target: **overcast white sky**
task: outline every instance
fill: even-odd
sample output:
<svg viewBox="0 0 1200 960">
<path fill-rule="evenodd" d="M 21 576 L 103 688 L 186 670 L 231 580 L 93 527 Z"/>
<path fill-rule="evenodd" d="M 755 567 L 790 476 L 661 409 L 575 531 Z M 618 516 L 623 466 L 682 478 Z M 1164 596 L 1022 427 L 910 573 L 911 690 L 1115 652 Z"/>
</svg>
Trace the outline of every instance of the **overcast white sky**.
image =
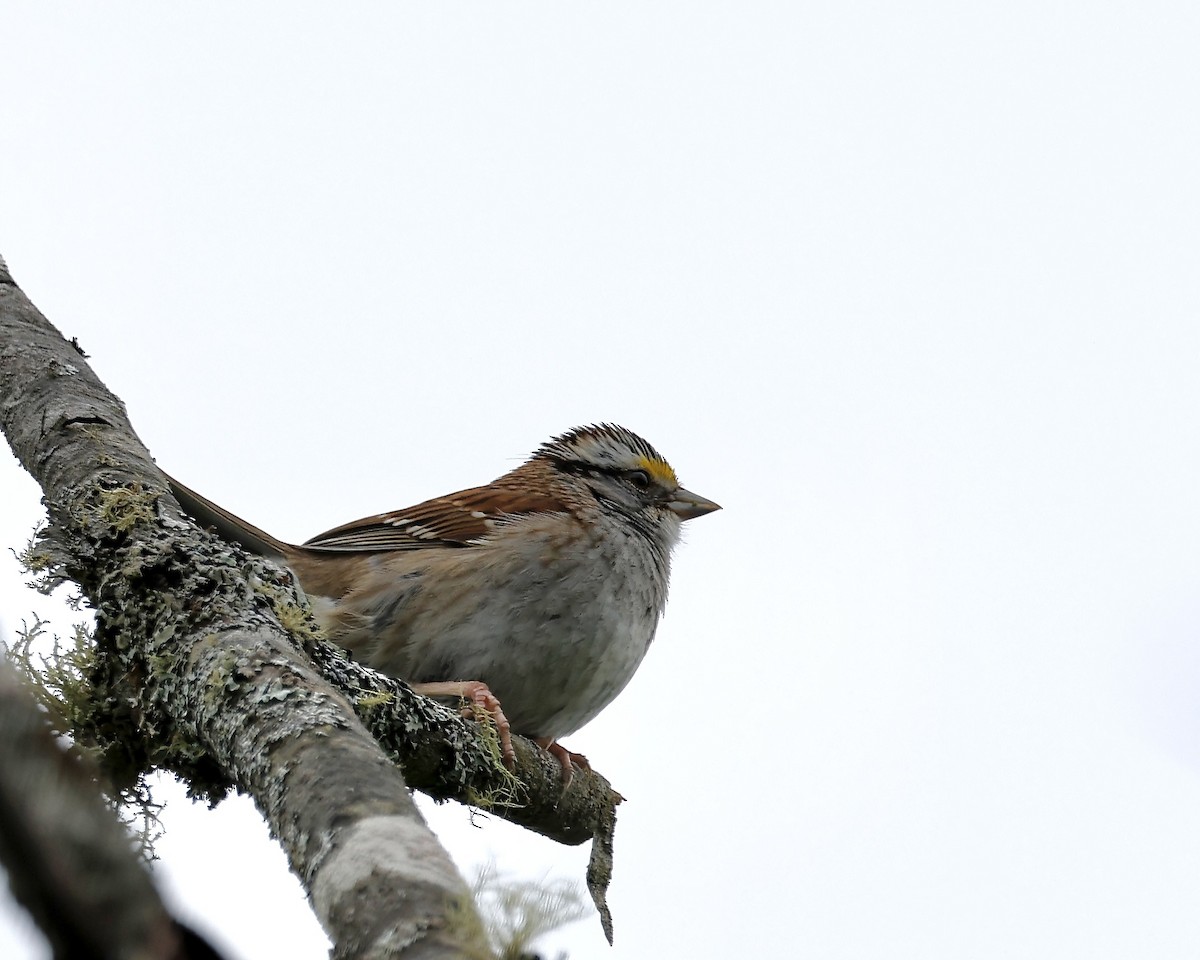
<svg viewBox="0 0 1200 960">
<path fill-rule="evenodd" d="M 623 792 L 614 883 L 615 949 L 592 917 L 547 944 L 576 958 L 799 956 L 831 960 L 1194 957 L 1200 954 L 1200 142 L 1200 7 L 1186 3 L 572 3 L 291 5 L 7 4 L 0 75 L 0 249 L 21 286 L 68 337 L 76 335 L 162 465 L 233 510 L 285 538 L 302 539 L 340 522 L 494 478 L 551 434 L 586 421 L 614 420 L 641 432 L 669 457 L 687 485 L 727 508 L 694 523 L 677 557 L 670 610 L 641 674 L 604 716 L 568 740 Z M 318 960 L 326 942 L 251 806 L 231 801 L 212 813 L 171 795 L 160 878 L 179 909 L 242 960 Z M 465 870 L 491 856 L 520 876 L 582 876 L 587 849 L 567 849 L 448 806 L 430 818 Z M 12 461 L 0 465 L 0 544 L 19 545 L 40 515 L 38 488 Z M 12 561 L 0 565 L 0 615 L 8 632 L 34 609 L 68 630 L 70 617 L 26 590 Z M 0 923 L 0 957 L 46 957 L 11 912 Z"/>
</svg>

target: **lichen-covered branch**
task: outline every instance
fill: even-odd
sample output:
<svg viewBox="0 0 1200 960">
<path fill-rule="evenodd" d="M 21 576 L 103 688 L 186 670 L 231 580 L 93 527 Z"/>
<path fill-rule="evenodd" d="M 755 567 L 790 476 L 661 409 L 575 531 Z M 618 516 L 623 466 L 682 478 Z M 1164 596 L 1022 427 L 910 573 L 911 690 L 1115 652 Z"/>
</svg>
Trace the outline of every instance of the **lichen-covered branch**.
<svg viewBox="0 0 1200 960">
<path fill-rule="evenodd" d="M 51 563 L 80 585 L 97 615 L 97 700 L 111 705 L 108 732 L 129 733 L 131 751 L 195 777 L 199 789 L 213 792 L 229 784 L 252 795 L 311 896 L 316 913 L 335 944 L 335 958 L 462 957 L 470 950 L 446 918 L 462 911 L 466 885 L 414 807 L 400 772 L 356 719 L 347 700 L 327 683 L 288 639 L 254 584 L 222 547 L 163 507 L 164 486 L 119 403 L 99 382 L 81 357 L 33 307 L 0 266 L 0 423 L 17 457 L 43 488 L 51 522 L 42 541 Z"/>
<path fill-rule="evenodd" d="M 563 789 L 559 764 L 525 738 L 512 737 L 516 755 L 515 773 L 510 774 L 497 764 L 498 746 L 484 738 L 485 746 L 481 749 L 479 728 L 428 699 L 414 694 L 407 685 L 349 660 L 341 651 L 322 641 L 309 648 L 323 675 L 344 692 L 359 694 L 354 701 L 356 712 L 381 745 L 402 767 L 409 784 L 437 799 L 453 799 L 476 806 L 563 843 L 576 844 L 592 839 L 586 882 L 610 944 L 614 932 L 606 895 L 612 875 L 615 807 L 623 798 L 595 771 L 576 772 L 568 789 Z"/>
<path fill-rule="evenodd" d="M 569 844 L 594 838 L 588 883 L 612 939 L 603 896 L 611 870 L 611 840 L 618 795 L 595 773 L 578 774 L 564 793 L 557 765 L 526 741 L 516 740 L 517 766 L 511 773 L 500 767 L 486 724 L 477 724 L 348 659 L 317 634 L 291 574 L 212 537 L 183 517 L 120 404 L 95 377 L 75 345 L 64 340 L 17 288 L 0 260 L 0 424 L 16 455 L 44 489 L 50 522 L 38 544 L 36 561 L 50 576 L 74 579 L 97 611 L 96 659 L 88 679 L 94 690 L 79 734 L 102 746 L 108 774 L 118 783 L 157 765 L 180 773 L 195 794 L 216 798 L 232 786 L 253 796 L 306 887 L 339 956 L 408 956 L 462 956 L 444 917 L 459 916 L 465 886 L 411 803 L 404 781 L 436 797 L 462 800 Z"/>
</svg>

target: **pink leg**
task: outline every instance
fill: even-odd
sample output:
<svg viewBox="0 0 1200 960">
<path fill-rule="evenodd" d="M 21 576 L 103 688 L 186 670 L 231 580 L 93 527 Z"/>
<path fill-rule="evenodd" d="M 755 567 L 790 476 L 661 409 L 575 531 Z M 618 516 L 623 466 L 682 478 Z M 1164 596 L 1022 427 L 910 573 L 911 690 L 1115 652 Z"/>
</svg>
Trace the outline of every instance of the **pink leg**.
<svg viewBox="0 0 1200 960">
<path fill-rule="evenodd" d="M 458 697 L 486 711 L 494 721 L 500 741 L 503 762 L 511 769 L 515 759 L 511 738 L 510 724 L 504 714 L 499 701 L 491 692 L 485 683 L 478 681 L 447 681 L 443 682 L 419 683 L 410 685 L 415 693 L 432 697 Z M 468 708 L 463 710 L 466 716 L 472 715 L 472 710 Z"/>
<path fill-rule="evenodd" d="M 534 739 L 536 743 L 550 753 L 559 763 L 562 768 L 562 777 L 564 790 L 570 783 L 573 776 L 573 765 L 577 766 L 582 770 L 591 770 L 590 764 L 584 755 L 571 752 L 550 737 Z"/>
</svg>

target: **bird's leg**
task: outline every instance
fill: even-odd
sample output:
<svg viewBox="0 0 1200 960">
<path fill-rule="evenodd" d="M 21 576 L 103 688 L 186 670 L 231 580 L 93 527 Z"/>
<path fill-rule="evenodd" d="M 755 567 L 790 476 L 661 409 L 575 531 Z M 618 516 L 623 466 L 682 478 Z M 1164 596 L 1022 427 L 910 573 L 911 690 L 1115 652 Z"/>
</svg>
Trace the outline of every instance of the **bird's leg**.
<svg viewBox="0 0 1200 960">
<path fill-rule="evenodd" d="M 563 790 L 569 785 L 573 776 L 573 764 L 588 772 L 591 768 L 586 756 L 568 750 L 551 737 L 535 738 L 535 742 L 549 753 L 557 760 L 562 769 Z"/>
<path fill-rule="evenodd" d="M 480 708 L 490 715 L 496 727 L 500 742 L 502 757 L 505 766 L 511 768 L 515 761 L 515 755 L 512 747 L 510 725 L 504 714 L 499 701 L 484 682 L 478 681 L 447 681 L 443 682 L 415 683 L 410 685 L 412 690 L 419 694 L 432 697 L 458 697 L 466 701 L 471 705 L 463 709 L 464 716 L 474 716 L 474 707 Z"/>
</svg>

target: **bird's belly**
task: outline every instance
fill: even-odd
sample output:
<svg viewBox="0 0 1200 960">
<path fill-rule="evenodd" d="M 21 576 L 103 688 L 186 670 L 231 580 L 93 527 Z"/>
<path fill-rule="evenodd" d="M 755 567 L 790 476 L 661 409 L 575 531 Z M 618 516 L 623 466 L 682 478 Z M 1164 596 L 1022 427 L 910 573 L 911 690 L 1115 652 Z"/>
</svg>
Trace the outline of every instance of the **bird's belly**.
<svg viewBox="0 0 1200 960">
<path fill-rule="evenodd" d="M 644 657 L 654 634 L 659 610 L 644 602 L 636 612 L 628 597 L 617 597 L 611 588 L 597 583 L 584 586 L 538 584 L 521 602 L 505 602 L 493 595 L 475 597 L 469 613 L 432 642 L 412 678 L 418 682 L 449 679 L 482 680 L 497 696 L 514 731 L 526 736 L 558 738 L 582 727 L 612 701 L 629 682 Z"/>
<path fill-rule="evenodd" d="M 499 699 L 514 730 L 527 736 L 556 738 L 575 731 L 591 720 L 621 692 L 638 669 L 653 636 L 656 618 L 637 618 L 607 608 L 590 598 L 571 609 L 546 611 L 552 619 L 539 621 L 535 610 L 511 623 L 498 647 L 490 631 L 493 646 L 462 666 L 468 674 L 474 666 Z"/>
<path fill-rule="evenodd" d="M 551 563 L 539 558 L 509 565 L 491 563 L 492 582 L 480 583 L 480 569 L 465 564 L 474 557 L 463 556 L 463 567 L 413 573 L 403 591 L 393 591 L 386 607 L 372 606 L 356 605 L 352 594 L 338 603 L 331 634 L 376 669 L 413 682 L 476 680 L 486 683 L 499 700 L 514 732 L 527 736 L 558 738 L 579 729 L 608 705 L 630 681 L 650 645 L 665 599 L 665 581 L 651 576 L 638 564 L 615 565 L 609 561 L 574 564 Z"/>
</svg>

